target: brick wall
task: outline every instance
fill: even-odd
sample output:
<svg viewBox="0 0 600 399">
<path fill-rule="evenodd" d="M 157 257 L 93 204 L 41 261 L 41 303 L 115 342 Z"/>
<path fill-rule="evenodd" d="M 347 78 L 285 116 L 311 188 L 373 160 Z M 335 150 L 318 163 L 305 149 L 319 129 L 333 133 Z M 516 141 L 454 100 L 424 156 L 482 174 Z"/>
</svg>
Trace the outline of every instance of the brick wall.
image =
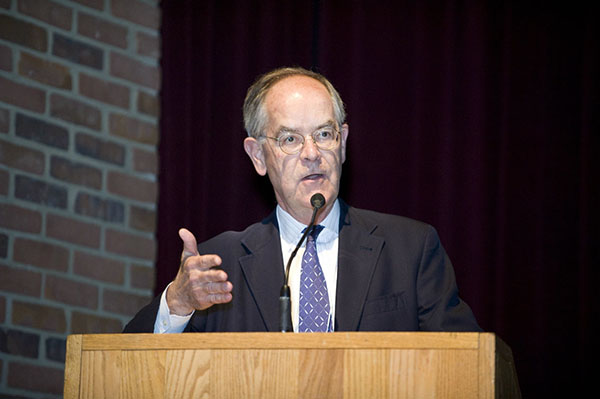
<svg viewBox="0 0 600 399">
<path fill-rule="evenodd" d="M 62 392 L 66 336 L 71 333 L 100 333 L 119 332 L 135 311 L 150 299 L 154 282 L 155 228 L 157 190 L 158 92 L 160 84 L 159 51 L 160 12 L 157 0 L 0 0 L 0 396 L 39 398 L 60 397 Z"/>
</svg>

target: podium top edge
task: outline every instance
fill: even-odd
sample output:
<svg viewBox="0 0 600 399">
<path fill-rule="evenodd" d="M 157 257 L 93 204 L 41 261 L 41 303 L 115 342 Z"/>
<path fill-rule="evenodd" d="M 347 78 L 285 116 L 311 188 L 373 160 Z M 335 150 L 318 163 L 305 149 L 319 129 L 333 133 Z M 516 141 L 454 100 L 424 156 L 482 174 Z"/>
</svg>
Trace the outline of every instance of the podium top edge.
<svg viewBox="0 0 600 399">
<path fill-rule="evenodd" d="M 68 336 L 70 340 L 81 340 L 82 351 L 99 350 L 125 350 L 162 349 L 166 350 L 203 349 L 334 349 L 354 348 L 371 349 L 477 349 L 483 345 L 495 345 L 496 337 L 494 333 L 458 332 L 346 332 L 324 333 L 282 333 L 247 332 L 243 333 L 193 333 L 171 334 L 84 334 Z"/>
</svg>

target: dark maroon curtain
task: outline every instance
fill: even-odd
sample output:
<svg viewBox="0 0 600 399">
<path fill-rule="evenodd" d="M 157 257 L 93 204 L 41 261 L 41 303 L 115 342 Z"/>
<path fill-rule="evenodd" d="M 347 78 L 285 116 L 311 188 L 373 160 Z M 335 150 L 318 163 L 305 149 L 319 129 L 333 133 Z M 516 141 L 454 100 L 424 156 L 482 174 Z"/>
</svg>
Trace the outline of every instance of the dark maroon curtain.
<svg viewBox="0 0 600 399">
<path fill-rule="evenodd" d="M 591 292 L 598 288 L 599 246 L 600 54 L 599 9 L 596 5 L 516 2 L 444 1 L 163 1 L 163 67 L 158 224 L 157 292 L 162 290 L 176 274 L 181 247 L 176 230 L 185 225 L 202 241 L 224 230 L 241 229 L 271 212 L 275 203 L 268 179 L 257 177 L 242 148 L 243 132 L 241 108 L 246 89 L 258 74 L 281 65 L 298 65 L 319 70 L 329 77 L 347 103 L 350 131 L 347 162 L 344 167 L 342 196 L 352 205 L 421 219 L 436 226 L 455 267 L 462 297 L 470 304 L 484 330 L 495 332 L 512 347 L 524 397 L 543 397 L 580 392 L 591 383 L 599 300 Z"/>
</svg>

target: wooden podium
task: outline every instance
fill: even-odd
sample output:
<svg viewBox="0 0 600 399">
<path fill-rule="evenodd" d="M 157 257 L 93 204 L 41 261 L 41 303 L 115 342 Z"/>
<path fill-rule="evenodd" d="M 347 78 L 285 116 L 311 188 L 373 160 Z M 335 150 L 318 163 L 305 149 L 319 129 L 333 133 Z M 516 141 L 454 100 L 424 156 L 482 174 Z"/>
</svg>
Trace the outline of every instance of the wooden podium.
<svg viewBox="0 0 600 399">
<path fill-rule="evenodd" d="M 198 333 L 165 335 L 143 334 L 117 334 L 71 335 L 68 339 L 65 375 L 64 398 L 352 398 L 476 398 L 521 397 L 510 347 L 492 333 L 416 333 L 338 332 L 334 333 Z"/>
</svg>

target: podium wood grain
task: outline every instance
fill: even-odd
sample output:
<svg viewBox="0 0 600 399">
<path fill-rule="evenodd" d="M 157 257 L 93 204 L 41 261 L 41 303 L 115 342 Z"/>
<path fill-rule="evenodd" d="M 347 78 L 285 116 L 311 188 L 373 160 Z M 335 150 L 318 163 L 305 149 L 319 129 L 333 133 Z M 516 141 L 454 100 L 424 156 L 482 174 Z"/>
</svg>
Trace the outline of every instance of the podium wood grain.
<svg viewBox="0 0 600 399">
<path fill-rule="evenodd" d="M 64 398 L 351 398 L 477 398 L 520 397 L 519 389 L 510 348 L 492 333 L 385 333 L 340 332 L 307 334 L 279 333 L 201 333 L 167 335 L 132 334 L 73 335 L 68 338 Z"/>
</svg>

